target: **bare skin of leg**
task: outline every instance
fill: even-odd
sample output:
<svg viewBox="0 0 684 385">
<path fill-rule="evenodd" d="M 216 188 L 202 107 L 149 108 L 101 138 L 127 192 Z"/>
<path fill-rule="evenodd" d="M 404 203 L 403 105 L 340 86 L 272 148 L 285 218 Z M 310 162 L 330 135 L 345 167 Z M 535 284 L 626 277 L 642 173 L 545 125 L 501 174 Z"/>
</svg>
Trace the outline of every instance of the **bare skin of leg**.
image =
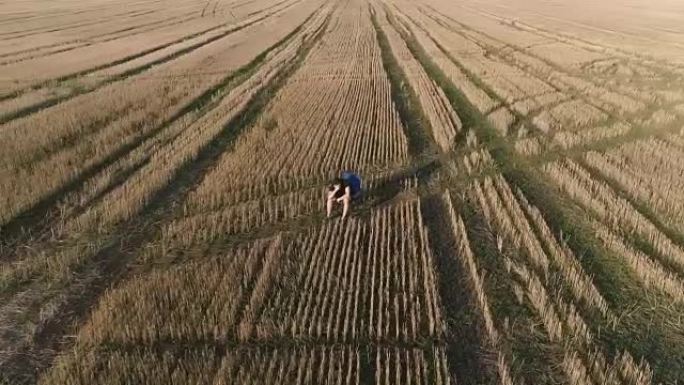
<svg viewBox="0 0 684 385">
<path fill-rule="evenodd" d="M 334 203 L 334 197 L 330 196 L 329 196 L 327 200 L 327 206 L 326 204 L 327 212 L 327 217 L 330 218 L 332 211 Z"/>
<path fill-rule="evenodd" d="M 347 196 L 343 196 L 343 197 L 336 199 L 333 197 L 328 198 L 326 205 L 327 217 L 329 218 L 331 216 L 333 207 L 335 202 L 343 204 L 343 211 L 342 218 L 344 219 L 348 215 L 350 204 L 351 198 Z"/>
<path fill-rule="evenodd" d="M 347 195 L 346 195 L 339 199 L 342 199 L 343 208 L 343 212 L 342 217 L 343 219 L 347 217 L 349 209 L 351 198 Z"/>
</svg>

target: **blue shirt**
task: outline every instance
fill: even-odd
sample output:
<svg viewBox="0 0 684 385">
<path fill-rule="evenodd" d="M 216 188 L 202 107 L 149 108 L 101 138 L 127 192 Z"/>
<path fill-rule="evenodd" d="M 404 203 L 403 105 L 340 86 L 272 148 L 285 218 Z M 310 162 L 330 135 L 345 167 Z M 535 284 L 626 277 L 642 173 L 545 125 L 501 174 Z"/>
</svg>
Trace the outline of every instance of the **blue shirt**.
<svg viewBox="0 0 684 385">
<path fill-rule="evenodd" d="M 355 195 L 361 191 L 361 178 L 356 174 L 350 171 L 346 171 L 341 174 L 341 178 L 348 187 L 349 185 L 351 191 L 351 195 Z"/>
</svg>

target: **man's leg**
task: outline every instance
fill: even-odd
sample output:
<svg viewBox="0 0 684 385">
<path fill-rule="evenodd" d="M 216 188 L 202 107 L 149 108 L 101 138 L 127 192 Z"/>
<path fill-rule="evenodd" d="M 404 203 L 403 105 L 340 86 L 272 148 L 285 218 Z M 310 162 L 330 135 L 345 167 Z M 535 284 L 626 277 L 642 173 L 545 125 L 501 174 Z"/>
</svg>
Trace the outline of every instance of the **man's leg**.
<svg viewBox="0 0 684 385">
<path fill-rule="evenodd" d="M 346 218 L 348 213 L 351 199 L 348 195 L 345 195 L 343 198 L 343 212 L 342 217 L 343 219 Z"/>
<path fill-rule="evenodd" d="M 327 211 L 327 217 L 329 218 L 331 215 L 333 207 L 334 201 L 334 197 L 328 197 L 327 202 L 327 207 L 326 205 Z"/>
</svg>

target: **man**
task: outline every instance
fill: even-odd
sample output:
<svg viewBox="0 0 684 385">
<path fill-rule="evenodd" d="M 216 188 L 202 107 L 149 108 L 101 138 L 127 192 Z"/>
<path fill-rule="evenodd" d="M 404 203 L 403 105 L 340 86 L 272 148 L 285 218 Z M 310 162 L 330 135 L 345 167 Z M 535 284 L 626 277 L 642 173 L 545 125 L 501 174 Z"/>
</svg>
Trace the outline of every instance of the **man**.
<svg viewBox="0 0 684 385">
<path fill-rule="evenodd" d="M 348 171 L 343 173 L 330 184 L 328 188 L 327 201 L 327 213 L 328 219 L 331 215 L 334 203 L 341 203 L 343 206 L 343 211 L 342 218 L 344 219 L 348 214 L 350 205 L 353 200 L 358 200 L 361 196 L 361 180 L 359 176 L 351 172 Z"/>
</svg>

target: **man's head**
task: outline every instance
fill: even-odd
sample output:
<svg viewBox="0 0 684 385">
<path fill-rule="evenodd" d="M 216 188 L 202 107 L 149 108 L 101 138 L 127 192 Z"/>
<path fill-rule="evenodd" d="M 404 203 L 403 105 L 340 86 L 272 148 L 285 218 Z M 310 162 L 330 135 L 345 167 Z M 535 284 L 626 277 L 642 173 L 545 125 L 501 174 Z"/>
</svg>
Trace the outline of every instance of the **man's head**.
<svg viewBox="0 0 684 385">
<path fill-rule="evenodd" d="M 340 178 L 336 178 L 332 180 L 328 187 L 328 190 L 331 191 L 331 192 L 336 190 L 342 188 L 343 184 L 343 180 Z"/>
</svg>

